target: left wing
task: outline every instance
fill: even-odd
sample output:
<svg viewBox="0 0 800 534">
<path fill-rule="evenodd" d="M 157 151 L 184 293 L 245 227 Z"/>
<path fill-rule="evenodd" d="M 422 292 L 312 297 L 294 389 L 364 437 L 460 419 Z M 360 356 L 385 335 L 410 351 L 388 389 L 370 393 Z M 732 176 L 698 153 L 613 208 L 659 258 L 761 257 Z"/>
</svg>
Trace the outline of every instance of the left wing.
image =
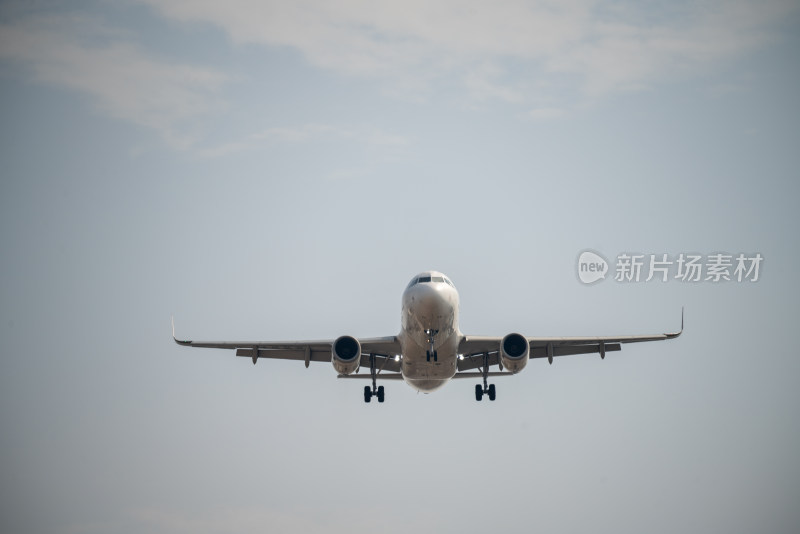
<svg viewBox="0 0 800 534">
<path fill-rule="evenodd" d="M 251 358 L 254 364 L 261 358 L 304 361 L 307 368 L 311 362 L 331 362 L 333 340 L 291 341 L 204 341 L 179 340 L 176 336 L 173 323 L 172 327 L 173 338 L 176 343 L 183 346 L 206 348 L 230 349 L 236 351 L 236 356 L 247 357 Z M 378 366 L 385 372 L 400 372 L 399 363 L 395 362 L 394 356 L 400 353 L 400 345 L 395 335 L 385 337 L 358 339 L 361 346 L 361 365 L 369 367 L 369 358 L 371 354 L 382 360 Z"/>
<path fill-rule="evenodd" d="M 666 340 L 680 336 L 683 330 L 683 311 L 682 309 L 681 328 L 678 332 L 649 335 L 602 336 L 588 337 L 526 337 L 530 347 L 530 359 L 539 358 L 547 358 L 551 364 L 554 357 L 582 354 L 599 353 L 603 359 L 606 352 L 621 351 L 621 344 L 630 343 Z M 487 354 L 489 366 L 499 364 L 499 348 L 502 337 L 476 336 L 464 336 L 459 345 L 459 354 L 463 355 L 464 359 L 458 361 L 458 371 L 464 371 L 483 367 Z"/>
</svg>

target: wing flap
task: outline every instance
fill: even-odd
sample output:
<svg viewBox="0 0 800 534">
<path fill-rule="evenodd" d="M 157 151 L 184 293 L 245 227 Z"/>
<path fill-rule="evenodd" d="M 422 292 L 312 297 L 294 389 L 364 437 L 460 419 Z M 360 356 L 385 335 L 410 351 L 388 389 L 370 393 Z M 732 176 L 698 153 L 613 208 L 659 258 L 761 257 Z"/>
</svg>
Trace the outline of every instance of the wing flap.
<svg viewBox="0 0 800 534">
<path fill-rule="evenodd" d="M 603 350 L 606 352 L 621 351 L 621 345 L 617 343 L 610 343 L 601 348 L 601 344 L 583 345 L 569 345 L 553 346 L 553 357 L 572 355 L 599 353 Z M 530 354 L 530 358 L 548 358 L 548 351 L 546 346 L 542 347 L 532 347 Z"/>
<path fill-rule="evenodd" d="M 472 379 L 479 378 L 483 378 L 484 374 L 480 372 L 460 372 L 460 371 L 454 375 L 452 379 L 463 379 L 468 378 Z M 486 377 L 512 376 L 515 374 L 509 372 L 503 371 L 500 372 L 495 371 L 486 373 Z"/>
<path fill-rule="evenodd" d="M 403 376 L 399 373 L 395 372 L 390 373 L 386 372 L 384 373 L 380 373 L 376 375 L 376 380 L 403 380 Z M 337 375 L 337 378 L 344 379 L 372 379 L 371 374 L 363 373 L 355 373 L 357 374 L 345 375 Z"/>
<path fill-rule="evenodd" d="M 469 355 L 464 355 L 464 359 L 457 362 L 457 369 L 459 372 L 466 371 L 483 367 L 484 363 L 484 354 L 488 353 L 485 352 L 480 353 Z M 496 350 L 488 354 L 488 363 L 490 367 L 498 364 L 499 360 L 499 354 Z"/>
<path fill-rule="evenodd" d="M 241 357 L 253 358 L 255 350 L 257 353 L 256 359 L 274 359 L 304 361 L 306 360 L 306 352 L 305 347 L 289 349 L 265 349 L 261 347 L 255 348 L 240 348 L 236 349 L 236 356 Z M 400 372 L 400 364 L 392 357 L 376 354 L 376 367 L 379 371 L 394 372 Z M 311 349 L 308 360 L 310 362 L 330 362 L 332 358 L 331 349 L 323 350 Z M 361 354 L 360 363 L 362 367 L 369 368 L 369 354 Z"/>
<path fill-rule="evenodd" d="M 240 348 L 236 350 L 236 356 L 253 358 L 254 354 L 254 350 L 258 350 L 257 358 L 273 359 L 294 360 L 305 361 L 306 357 L 306 352 L 304 348 L 292 349 L 263 349 L 259 347 L 258 349 L 250 348 Z M 330 362 L 331 358 L 331 354 L 330 350 L 325 350 L 327 351 L 311 349 L 309 361 L 322 362 Z"/>
</svg>

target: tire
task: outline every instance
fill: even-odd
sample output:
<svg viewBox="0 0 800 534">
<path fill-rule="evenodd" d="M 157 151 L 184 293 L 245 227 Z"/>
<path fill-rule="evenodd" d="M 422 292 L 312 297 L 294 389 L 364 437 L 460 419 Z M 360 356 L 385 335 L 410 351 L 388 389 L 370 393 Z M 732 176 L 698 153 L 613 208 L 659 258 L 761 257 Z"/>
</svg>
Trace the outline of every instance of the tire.
<svg viewBox="0 0 800 534">
<path fill-rule="evenodd" d="M 479 384 L 475 386 L 475 393 L 476 401 L 481 401 L 482 399 L 483 394 L 483 390 L 482 386 Z"/>
<path fill-rule="evenodd" d="M 385 398 L 385 393 L 384 386 L 379 386 L 378 388 L 377 395 L 378 401 L 379 403 L 383 403 Z"/>
<path fill-rule="evenodd" d="M 490 401 L 494 401 L 496 397 L 496 389 L 494 384 L 490 384 L 488 390 L 488 394 Z"/>
<path fill-rule="evenodd" d="M 371 402 L 370 401 L 372 396 L 372 392 L 370 387 L 365 385 L 364 390 L 364 401 L 367 403 Z"/>
</svg>

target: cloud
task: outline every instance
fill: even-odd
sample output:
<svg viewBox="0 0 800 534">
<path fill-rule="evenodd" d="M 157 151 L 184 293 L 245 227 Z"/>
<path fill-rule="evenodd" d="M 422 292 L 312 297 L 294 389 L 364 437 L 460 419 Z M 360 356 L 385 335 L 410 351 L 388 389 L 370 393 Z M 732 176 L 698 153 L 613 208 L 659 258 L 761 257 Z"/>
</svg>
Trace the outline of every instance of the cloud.
<svg viewBox="0 0 800 534">
<path fill-rule="evenodd" d="M 230 79 L 225 74 L 212 69 L 160 60 L 149 56 L 136 46 L 120 40 L 120 35 L 102 25 L 99 21 L 63 16 L 29 18 L 0 25 L 0 59 L 15 61 L 24 64 L 38 81 L 66 87 L 91 96 L 97 107 L 106 114 L 157 131 L 172 147 L 189 148 L 196 141 L 189 124 L 198 118 L 224 109 L 225 104 L 218 94 L 221 88 Z"/>
<path fill-rule="evenodd" d="M 475 0 L 380 2 L 357 0 L 333 3 L 320 0 L 299 0 L 292 2 L 266 2 L 254 0 L 233 0 L 223 3 L 212 0 L 142 0 L 168 17 L 181 21 L 210 23 L 223 28 L 234 42 L 298 48 L 312 64 L 350 75 L 390 80 L 389 86 L 424 88 L 455 75 L 477 99 L 494 98 L 517 103 L 530 93 L 557 92 L 565 82 L 586 97 L 647 87 L 668 77 L 702 71 L 719 62 L 739 56 L 769 41 L 770 29 L 795 7 L 790 1 L 765 2 L 718 0 L 703 2 L 677 2 L 662 6 L 632 2 L 599 2 L 591 0 L 538 1 L 508 0 L 489 3 Z M 500 77 L 510 63 L 520 71 Z"/>
<path fill-rule="evenodd" d="M 218 157 L 258 148 L 266 144 L 280 143 L 299 143 L 321 138 L 335 138 L 355 141 L 364 145 L 388 148 L 400 148 L 408 145 L 409 141 L 406 137 L 369 126 L 342 127 L 329 124 L 307 124 L 302 126 L 271 127 L 246 136 L 240 140 L 205 149 L 196 149 L 199 154 L 208 157 Z"/>
<path fill-rule="evenodd" d="M 172 148 L 191 151 L 200 156 L 222 156 L 278 142 L 291 143 L 302 142 L 325 136 L 353 140 L 367 145 L 393 147 L 405 146 L 408 141 L 402 136 L 364 125 L 348 127 L 320 124 L 265 128 L 257 132 L 211 146 L 202 134 L 209 118 L 218 119 L 229 106 L 223 96 L 223 89 L 232 82 L 241 80 L 216 69 L 161 59 L 148 53 L 131 41 L 139 36 L 109 25 L 94 17 L 69 15 L 43 15 L 27 16 L 23 14 L 0 23 L 0 60 L 20 63 L 37 81 L 67 88 L 91 97 L 93 105 L 102 113 L 155 131 Z"/>
<path fill-rule="evenodd" d="M 311 507 L 289 505 L 280 510 L 268 503 L 262 506 L 206 506 L 202 510 L 155 507 L 145 507 L 129 509 L 114 521 L 72 524 L 66 531 L 71 534 L 100 534 L 138 532 L 154 532 L 162 534 L 215 534 L 231 532 L 241 534 L 271 532 L 335 533 L 367 532 L 374 529 L 376 517 L 389 517 L 394 512 L 389 507 L 372 505 L 373 514 L 367 515 L 352 514 L 349 510 L 343 511 L 318 503 Z M 437 521 L 424 512 L 410 516 L 399 517 L 392 521 L 391 528 L 383 529 L 392 532 L 406 532 L 423 530 Z"/>
<path fill-rule="evenodd" d="M 632 2 L 599 3 L 593 0 L 530 1 L 500 0 L 491 4 L 476 0 L 381 2 L 354 0 L 332 3 L 320 0 L 272 1 L 246 0 L 138 0 L 151 6 L 153 12 L 188 25 L 198 23 L 222 28 L 234 43 L 271 47 L 290 47 L 300 51 L 310 64 L 347 76 L 377 80 L 389 94 L 415 99 L 439 94 L 470 106 L 500 101 L 535 119 L 559 117 L 584 102 L 615 92 L 638 90 L 675 78 L 707 71 L 770 42 L 780 21 L 797 8 L 789 1 L 710 0 L 704 3 L 678 2 L 658 7 Z M 5 9 L 0 24 L 0 59 L 20 63 L 39 81 L 68 88 L 91 97 L 98 111 L 155 131 L 172 147 L 214 155 L 239 151 L 272 140 L 303 140 L 325 133 L 372 144 L 398 146 L 407 142 L 402 137 L 366 127 L 348 128 L 314 125 L 268 129 L 205 149 L 203 129 L 230 107 L 223 91 L 237 78 L 219 68 L 167 60 L 154 55 L 135 42 L 143 37 L 134 29 L 122 31 L 95 18 L 63 15 L 44 15 Z"/>
<path fill-rule="evenodd" d="M 483 64 L 467 71 L 464 77 L 464 82 L 472 98 L 479 101 L 495 99 L 511 103 L 518 103 L 524 101 L 524 96 L 521 90 L 517 88 L 511 87 L 504 83 L 505 72 L 493 64 Z"/>
<path fill-rule="evenodd" d="M 154 532 L 164 534 L 216 534 L 225 532 L 246 533 L 263 532 L 268 525 L 270 531 L 283 532 L 326 532 L 326 526 L 318 519 L 305 514 L 288 511 L 277 511 L 269 508 L 239 507 L 235 508 L 211 507 L 200 511 L 187 512 L 183 510 L 156 508 L 139 508 L 130 510 L 115 521 L 83 523 L 73 524 L 67 531 L 73 534 L 99 534 L 137 532 Z"/>
<path fill-rule="evenodd" d="M 558 108 L 554 107 L 540 107 L 530 110 L 527 114 L 527 116 L 532 119 L 537 120 L 553 119 L 561 116 L 565 113 L 563 109 Z"/>
</svg>

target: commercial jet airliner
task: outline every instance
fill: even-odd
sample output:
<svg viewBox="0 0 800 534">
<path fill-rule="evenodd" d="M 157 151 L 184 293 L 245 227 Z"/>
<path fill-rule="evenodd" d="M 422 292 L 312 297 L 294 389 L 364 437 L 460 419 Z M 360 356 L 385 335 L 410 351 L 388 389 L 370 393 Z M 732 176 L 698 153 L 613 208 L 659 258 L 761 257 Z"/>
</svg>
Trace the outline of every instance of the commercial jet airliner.
<svg viewBox="0 0 800 534">
<path fill-rule="evenodd" d="M 681 330 L 677 332 L 651 335 L 584 337 L 527 337 L 515 332 L 501 337 L 474 336 L 464 335 L 459 329 L 459 294 L 448 276 L 436 271 L 427 271 L 415 276 L 409 283 L 402 296 L 401 332 L 394 336 L 360 339 L 345 334 L 334 340 L 308 341 L 280 341 L 216 342 L 177 340 L 173 326 L 173 338 L 179 345 L 210 348 L 236 349 L 236 356 L 250 357 L 254 364 L 261 358 L 304 361 L 307 368 L 311 362 L 330 362 L 340 377 L 371 380 L 372 386 L 364 386 L 364 401 L 369 402 L 374 395 L 381 404 L 385 398 L 384 385 L 377 386 L 377 380 L 402 380 L 419 392 L 428 393 L 438 390 L 453 378 L 483 379 L 475 388 L 475 397 L 479 402 L 485 394 L 493 402 L 496 397 L 495 384 L 488 384 L 489 377 L 513 375 L 523 370 L 531 358 L 547 358 L 551 365 L 554 357 L 580 354 L 597 353 L 604 359 L 607 352 L 619 351 L 624 343 L 665 340 L 678 337 L 683 332 L 683 313 L 681 320 Z M 498 371 L 489 371 L 497 365 Z"/>
</svg>

